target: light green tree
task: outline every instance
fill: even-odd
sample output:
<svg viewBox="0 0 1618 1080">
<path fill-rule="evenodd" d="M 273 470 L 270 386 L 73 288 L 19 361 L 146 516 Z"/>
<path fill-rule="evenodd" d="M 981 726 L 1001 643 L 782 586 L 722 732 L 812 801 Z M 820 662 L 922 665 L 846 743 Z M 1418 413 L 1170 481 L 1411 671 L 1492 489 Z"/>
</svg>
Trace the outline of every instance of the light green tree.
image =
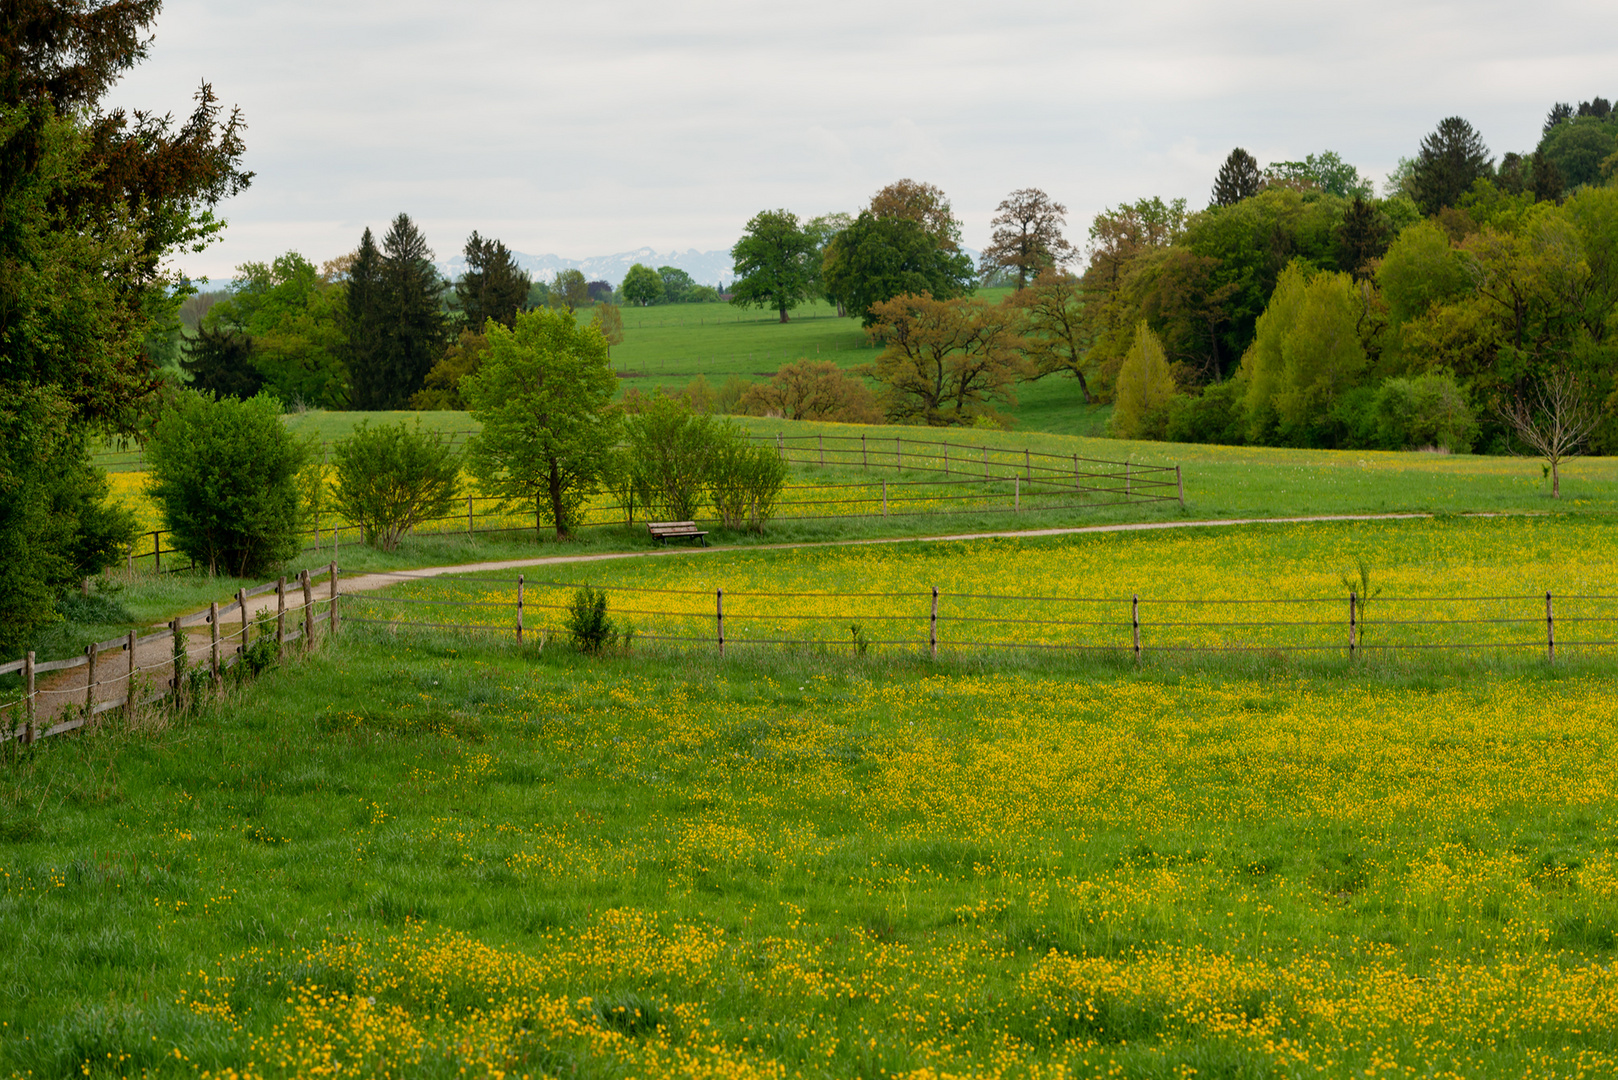
<svg viewBox="0 0 1618 1080">
<path fill-rule="evenodd" d="M 1135 340 L 1120 368 L 1114 396 L 1114 410 L 1109 425 L 1111 435 L 1121 438 L 1141 438 L 1153 434 L 1154 423 L 1162 418 L 1175 393 L 1175 384 L 1160 339 L 1142 319 L 1137 326 Z"/>
<path fill-rule="evenodd" d="M 642 264 L 636 263 L 630 267 L 619 287 L 623 297 L 633 303 L 644 306 L 662 301 L 665 296 L 665 288 L 662 276 L 655 270 Z"/>
<path fill-rule="evenodd" d="M 1312 275 L 1296 261 L 1283 270 L 1269 305 L 1257 321 L 1255 340 L 1241 361 L 1248 385 L 1245 403 L 1252 439 L 1261 442 L 1272 423 L 1285 438 L 1323 420 L 1342 393 L 1360 382 L 1369 361 L 1360 333 L 1365 298 L 1348 273 L 1319 272 Z"/>
<path fill-rule="evenodd" d="M 548 516 L 559 539 L 566 539 L 576 526 L 580 509 L 598 484 L 607 455 L 619 437 L 620 411 L 611 403 L 618 383 L 609 366 L 606 342 L 597 326 L 580 327 L 571 311 L 539 310 L 519 313 L 511 330 L 493 322 L 486 328 L 490 348 L 479 370 L 462 381 L 461 390 L 482 430 L 468 441 L 467 465 L 484 492 L 533 509 L 537 531 Z"/>
</svg>

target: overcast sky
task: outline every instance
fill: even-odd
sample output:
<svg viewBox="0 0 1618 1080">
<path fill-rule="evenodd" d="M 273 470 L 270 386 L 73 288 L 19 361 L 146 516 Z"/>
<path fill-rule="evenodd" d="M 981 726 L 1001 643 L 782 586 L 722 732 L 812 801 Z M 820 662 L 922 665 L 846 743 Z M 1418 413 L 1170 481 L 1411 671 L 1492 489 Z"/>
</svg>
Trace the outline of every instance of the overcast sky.
<svg viewBox="0 0 1618 1080">
<path fill-rule="evenodd" d="M 1012 189 L 1036 185 L 1069 207 L 1069 235 L 1081 243 L 1091 215 L 1109 204 L 1155 194 L 1205 205 L 1216 168 L 1234 145 L 1268 163 L 1331 148 L 1379 181 L 1443 117 L 1459 113 L 1475 124 L 1495 154 L 1532 148 L 1552 102 L 1618 96 L 1618 6 L 1610 0 L 1445 3 L 1151 2 L 704 3 L 363 0 L 167 0 L 150 58 L 114 90 L 113 103 L 184 114 L 199 80 L 245 111 L 251 189 L 222 207 L 230 223 L 221 243 L 180 263 L 188 272 L 227 279 L 234 265 L 296 248 L 318 262 L 353 248 L 366 225 L 380 232 L 400 210 L 416 218 L 441 259 L 456 253 L 474 227 L 522 252 L 580 258 L 636 248 L 727 249 L 755 211 L 783 206 L 805 216 L 858 208 L 883 184 L 903 176 L 936 183 L 948 193 L 973 248 L 986 244 L 995 205 Z"/>
</svg>

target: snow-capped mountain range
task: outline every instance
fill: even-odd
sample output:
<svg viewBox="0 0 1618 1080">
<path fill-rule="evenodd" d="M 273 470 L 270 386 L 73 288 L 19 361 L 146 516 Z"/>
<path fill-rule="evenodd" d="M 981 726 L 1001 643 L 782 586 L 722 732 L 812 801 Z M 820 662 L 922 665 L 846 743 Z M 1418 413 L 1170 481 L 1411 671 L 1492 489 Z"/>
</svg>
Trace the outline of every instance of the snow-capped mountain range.
<svg viewBox="0 0 1618 1080">
<path fill-rule="evenodd" d="M 720 286 L 733 280 L 734 274 L 730 251 L 703 251 L 693 250 L 661 252 L 648 246 L 637 250 L 574 260 L 550 254 L 536 256 L 513 251 L 516 262 L 536 281 L 549 281 L 559 270 L 576 269 L 582 271 L 588 280 L 605 280 L 617 288 L 632 265 L 639 263 L 652 267 L 671 266 L 687 271 L 697 284 Z M 437 262 L 438 270 L 452 281 L 459 278 L 466 268 L 464 255 L 457 253 L 454 257 Z"/>
</svg>

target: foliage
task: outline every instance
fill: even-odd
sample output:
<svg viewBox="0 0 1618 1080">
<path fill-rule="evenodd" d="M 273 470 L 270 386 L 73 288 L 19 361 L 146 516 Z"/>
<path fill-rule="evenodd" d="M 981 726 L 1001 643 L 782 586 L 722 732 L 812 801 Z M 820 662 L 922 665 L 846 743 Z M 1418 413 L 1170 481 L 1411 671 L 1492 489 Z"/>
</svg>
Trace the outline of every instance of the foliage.
<svg viewBox="0 0 1618 1080">
<path fill-rule="evenodd" d="M 444 515 L 453 507 L 460 490 L 461 459 L 447 440 L 435 432 L 422 430 L 419 418 L 412 429 L 404 421 L 372 427 L 365 422 L 349 437 L 334 444 L 331 453 L 335 474 L 334 505 L 349 521 L 361 525 L 367 542 L 386 551 L 395 550 L 401 537 L 421 523 Z"/>
<path fill-rule="evenodd" d="M 1443 119 L 1436 130 L 1424 138 L 1410 174 L 1410 194 L 1425 214 L 1433 214 L 1445 207 L 1455 206 L 1476 180 L 1487 177 L 1492 173 L 1493 161 L 1481 137 L 1471 125 L 1460 116 Z"/>
<path fill-rule="evenodd" d="M 1051 269 L 1040 273 L 1032 285 L 1013 294 L 1006 302 L 1021 309 L 1024 314 L 1023 330 L 1026 354 L 1035 379 L 1057 372 L 1067 372 L 1078 381 L 1085 404 L 1091 404 L 1093 399 L 1087 376 L 1094 374 L 1089 355 L 1085 319 L 1085 297 L 1080 279 L 1068 271 Z"/>
<path fill-rule="evenodd" d="M 465 270 L 455 285 L 455 298 L 465 329 L 480 334 L 487 319 L 493 319 L 508 328 L 512 327 L 517 313 L 526 307 L 533 284 L 529 274 L 517 265 L 514 255 L 501 241 L 482 237 L 474 230 L 464 248 Z"/>
<path fill-rule="evenodd" d="M 737 404 L 740 410 L 750 415 L 775 416 L 793 420 L 819 420 L 849 423 L 881 423 L 882 415 L 874 396 L 862 380 L 847 373 L 830 361 L 801 359 L 779 368 L 767 383 L 753 384 L 742 393 Z"/>
<path fill-rule="evenodd" d="M 620 292 L 627 301 L 642 306 L 662 302 L 665 298 L 665 290 L 664 281 L 657 271 L 640 263 L 634 263 L 629 269 L 619 287 Z"/>
<path fill-rule="evenodd" d="M 961 222 L 953 213 L 948 197 L 938 186 L 905 178 L 889 184 L 874 194 L 867 208 L 872 217 L 878 220 L 906 220 L 917 223 L 939 249 L 953 253 L 959 251 L 961 242 Z M 851 223 L 844 220 L 844 227 Z"/>
<path fill-rule="evenodd" d="M 668 303 L 680 303 L 691 302 L 693 289 L 697 288 L 696 283 L 687 271 L 673 266 L 661 266 L 656 271 L 662 283 L 662 298 Z"/>
<path fill-rule="evenodd" d="M 1547 166 L 1554 169 L 1563 186 L 1552 193 L 1554 198 L 1585 185 L 1598 185 L 1603 181 L 1602 162 L 1618 151 L 1618 117 L 1610 113 L 1604 116 L 1589 114 L 1572 118 L 1555 126 L 1544 135 L 1535 156 L 1542 156 Z"/>
<path fill-rule="evenodd" d="M 626 440 L 645 500 L 664 520 L 694 520 L 701 505 L 702 494 L 710 478 L 714 452 L 719 439 L 718 428 L 712 416 L 695 413 L 688 402 L 659 392 L 645 402 L 639 412 L 629 416 L 625 424 Z"/>
<path fill-rule="evenodd" d="M 837 297 L 850 315 L 858 315 L 869 329 L 877 322 L 876 307 L 903 295 L 928 295 L 942 302 L 971 292 L 973 275 L 970 257 L 943 244 L 923 224 L 906 217 L 878 217 L 867 210 L 828 244 L 823 270 L 826 292 Z"/>
<path fill-rule="evenodd" d="M 343 407 L 347 402 L 346 290 L 326 277 L 298 252 L 288 252 L 269 264 L 248 262 L 238 267 L 231 294 L 210 307 L 199 329 L 231 330 L 248 338 L 247 369 L 232 382 L 214 377 L 198 384 L 194 378 L 192 388 L 246 398 L 257 392 L 258 386 L 247 388 L 243 380 L 255 377 L 266 391 L 286 402 L 299 402 L 322 407 Z"/>
<path fill-rule="evenodd" d="M 1272 163 L 1264 170 L 1263 179 L 1266 186 L 1284 185 L 1303 189 L 1314 188 L 1342 199 L 1369 200 L 1374 194 L 1374 185 L 1334 151 L 1326 151 L 1319 154 L 1311 154 L 1301 161 L 1285 161 Z"/>
<path fill-rule="evenodd" d="M 363 409 L 401 409 L 423 385 L 426 375 L 443 355 L 450 327 L 439 302 L 444 287 L 424 237 L 407 214 L 397 215 L 383 241 L 381 256 L 377 258 L 368 229 L 362 238 L 360 254 L 350 274 L 349 301 L 353 343 L 350 363 L 354 406 Z"/>
<path fill-rule="evenodd" d="M 1030 278 L 1056 269 L 1073 259 L 1077 252 L 1062 234 L 1067 209 L 1038 188 L 1025 188 L 1013 192 L 997 206 L 997 214 L 991 221 L 992 232 L 990 245 L 983 251 L 980 260 L 980 271 L 1004 270 L 1016 273 L 1018 289 L 1026 288 Z"/>
<path fill-rule="evenodd" d="M 1242 147 L 1236 147 L 1227 157 L 1216 176 L 1211 198 L 1211 206 L 1230 206 L 1259 193 L 1261 182 L 1260 170 L 1256 159 Z"/>
<path fill-rule="evenodd" d="M 483 492 L 533 507 L 537 531 L 547 513 L 559 539 L 569 536 L 584 502 L 598 482 L 605 452 L 616 443 L 620 415 L 611 402 L 618 385 L 607 361 L 607 345 L 597 328 L 579 327 L 572 312 L 535 310 L 519 314 L 511 330 L 497 323 L 486 324 L 489 350 L 480 369 L 462 380 L 461 390 L 482 430 L 468 441 L 467 465 Z"/>
<path fill-rule="evenodd" d="M 483 334 L 462 328 L 456 341 L 449 345 L 444 355 L 434 366 L 424 380 L 423 388 L 411 396 L 410 407 L 418 411 L 463 410 L 468 406 L 460 391 L 461 380 L 479 369 L 488 349 L 488 340 Z"/>
<path fill-rule="evenodd" d="M 1310 273 L 1302 264 L 1294 264 L 1282 274 L 1270 303 L 1259 320 L 1253 344 L 1242 359 L 1242 373 L 1247 387 L 1245 400 L 1250 440 L 1309 444 L 1310 434 L 1331 421 L 1335 402 L 1358 383 L 1369 361 L 1362 335 L 1365 307 L 1364 295 L 1347 274 L 1327 272 Z"/>
<path fill-rule="evenodd" d="M 592 317 L 592 324 L 602 336 L 608 347 L 609 358 L 612 345 L 622 344 L 624 337 L 624 327 L 621 309 L 617 305 L 607 301 L 601 301 L 594 306 Z"/>
<path fill-rule="evenodd" d="M 549 289 L 548 300 L 551 305 L 572 312 L 590 302 L 589 284 L 581 271 L 574 269 L 557 270 Z"/>
<path fill-rule="evenodd" d="M 1408 378 L 1396 377 L 1385 380 L 1378 389 L 1374 405 L 1378 440 L 1383 448 L 1397 450 L 1435 447 L 1453 453 L 1464 453 L 1470 450 L 1479 430 L 1476 413 L 1467 399 L 1466 393 L 1449 372 L 1430 372 Z"/>
<path fill-rule="evenodd" d="M 237 112 L 225 119 L 210 86 L 200 86 L 190 115 L 176 127 L 170 115 L 101 107 L 101 96 L 145 55 L 158 6 L 153 1 L 71 6 L 46 0 L 9 3 L 0 24 L 0 475 L 0 643 L 20 643 L 52 618 L 52 599 L 61 585 L 75 576 L 97 572 L 114 559 L 131 523 L 104 504 L 104 482 L 88 461 L 91 434 L 129 436 L 139 430 L 159 379 L 147 341 L 159 333 L 172 343 L 173 315 L 194 289 L 165 263 L 178 250 L 204 248 L 224 225 L 210 211 L 218 201 L 247 187 L 252 175 L 240 169 L 243 123 Z"/>
<path fill-rule="evenodd" d="M 1175 385 L 1161 343 L 1143 319 L 1137 326 L 1136 339 L 1119 370 L 1109 431 L 1114 437 L 1133 439 L 1162 437 L 1166 429 L 1169 409 L 1175 395 Z"/>
<path fill-rule="evenodd" d="M 822 296 L 836 307 L 836 313 L 840 318 L 847 315 L 845 304 L 836 295 L 832 294 L 825 276 L 825 263 L 830 243 L 854 222 L 853 216 L 842 211 L 818 216 L 808 221 L 804 226 L 804 231 L 814 247 L 809 258 L 812 278 L 810 287 L 814 295 Z"/>
<path fill-rule="evenodd" d="M 572 594 L 566 614 L 566 626 L 575 650 L 588 655 L 598 655 L 617 644 L 620 632 L 607 614 L 607 597 L 605 592 L 584 585 Z"/>
<path fill-rule="evenodd" d="M 992 402 L 1015 403 L 1014 383 L 1029 373 L 1019 332 L 1021 315 L 1015 307 L 966 298 L 939 300 L 926 295 L 903 295 L 871 306 L 871 337 L 886 346 L 870 368 L 870 374 L 883 385 L 882 404 L 890 419 L 937 426 L 971 424 L 981 417 L 993 422 L 999 421 Z"/>
<path fill-rule="evenodd" d="M 772 446 L 751 444 L 740 430 L 728 426 L 716 429 L 708 470 L 707 485 L 710 499 L 724 526 L 733 529 L 749 528 L 761 535 L 766 523 L 773 514 L 775 503 L 788 475 L 788 466 Z"/>
<path fill-rule="evenodd" d="M 264 389 L 263 379 L 254 363 L 254 343 L 250 337 L 238 331 L 207 324 L 200 326 L 196 335 L 186 340 L 182 348 L 181 370 L 188 376 L 191 388 L 199 392 L 245 400 L 254 396 Z"/>
<path fill-rule="evenodd" d="M 731 288 L 732 304 L 776 309 L 781 323 L 789 322 L 788 312 L 809 295 L 813 276 L 810 257 L 814 249 L 813 241 L 801 228 L 795 214 L 783 210 L 761 211 L 748 222 L 743 236 L 731 250 L 737 277 Z"/>
<path fill-rule="evenodd" d="M 208 571 L 238 576 L 261 575 L 294 556 L 301 547 L 298 477 L 312 449 L 292 435 L 281 422 L 280 404 L 264 394 L 245 401 L 185 391 L 173 396 L 154 425 L 147 451 L 150 496 L 159 507 L 174 546 Z"/>
</svg>

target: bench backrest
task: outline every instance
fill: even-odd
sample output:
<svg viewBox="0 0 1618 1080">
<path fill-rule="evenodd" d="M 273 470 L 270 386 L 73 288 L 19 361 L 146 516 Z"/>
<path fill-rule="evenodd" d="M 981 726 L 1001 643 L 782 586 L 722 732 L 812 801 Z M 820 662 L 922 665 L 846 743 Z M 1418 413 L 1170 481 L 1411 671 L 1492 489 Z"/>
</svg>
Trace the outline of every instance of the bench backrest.
<svg viewBox="0 0 1618 1080">
<path fill-rule="evenodd" d="M 653 532 L 695 531 L 697 524 L 693 521 L 683 521 L 681 522 L 658 522 L 648 523 L 648 529 Z"/>
</svg>

